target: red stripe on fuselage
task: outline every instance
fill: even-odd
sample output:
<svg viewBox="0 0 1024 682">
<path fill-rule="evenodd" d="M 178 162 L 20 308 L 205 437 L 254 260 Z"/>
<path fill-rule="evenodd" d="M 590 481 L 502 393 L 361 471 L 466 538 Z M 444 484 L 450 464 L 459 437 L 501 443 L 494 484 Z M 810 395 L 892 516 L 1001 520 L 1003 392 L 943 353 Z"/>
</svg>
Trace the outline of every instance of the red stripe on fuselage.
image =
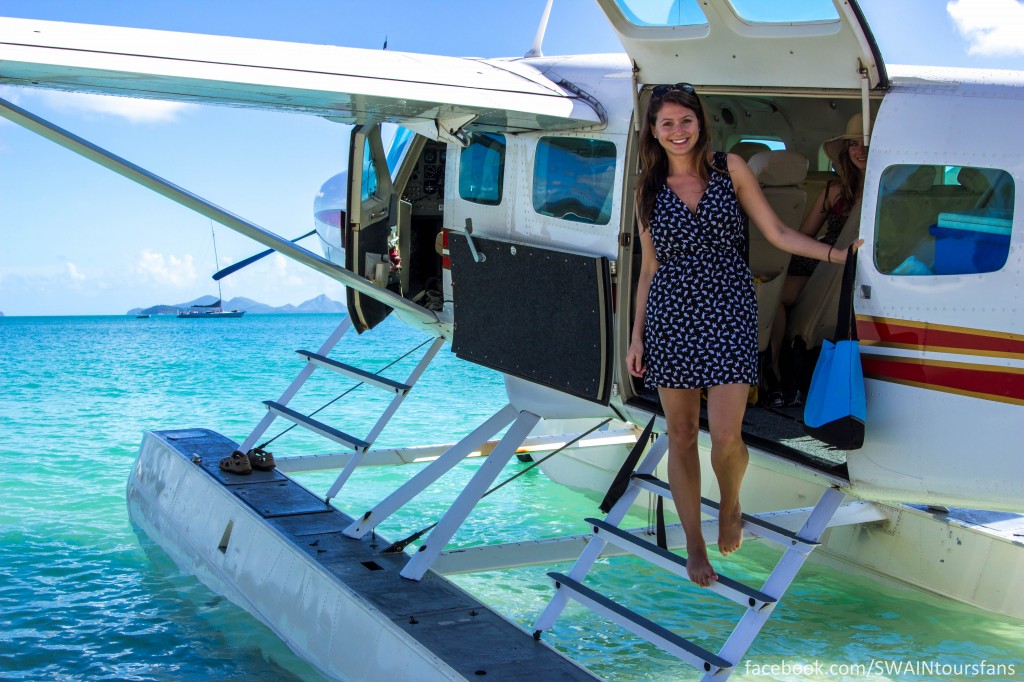
<svg viewBox="0 0 1024 682">
<path fill-rule="evenodd" d="M 1024 339 L 1021 335 L 907 321 L 865 316 L 858 316 L 857 321 L 858 336 L 864 346 L 878 346 L 962 354 L 969 354 L 1013 358 L 1024 358 Z"/>
<path fill-rule="evenodd" d="M 985 399 L 1024 405 L 1024 370 L 986 365 L 932 361 L 916 358 L 900 358 L 876 355 L 866 352 L 862 355 L 862 365 L 866 378 L 902 384 Z"/>
</svg>

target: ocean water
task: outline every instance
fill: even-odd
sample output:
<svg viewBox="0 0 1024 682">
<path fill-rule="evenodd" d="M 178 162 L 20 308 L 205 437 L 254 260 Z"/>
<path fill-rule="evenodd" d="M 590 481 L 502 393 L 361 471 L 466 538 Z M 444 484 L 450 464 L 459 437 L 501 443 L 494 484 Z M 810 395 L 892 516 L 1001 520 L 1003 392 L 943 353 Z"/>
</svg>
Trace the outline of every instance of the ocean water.
<svg viewBox="0 0 1024 682">
<path fill-rule="evenodd" d="M 134 533 L 125 511 L 125 484 L 144 430 L 207 426 L 241 442 L 265 411 L 262 400 L 276 399 L 302 366 L 295 349 L 316 350 L 341 318 L 336 315 L 249 316 L 236 320 L 201 321 L 110 317 L 0 318 L 0 678 L 8 680 L 317 680 L 318 676 L 251 616 L 177 569 L 160 549 Z M 1024 629 L 1019 621 L 812 564 L 807 566 L 731 679 L 838 680 L 1024 679 Z M 458 360 L 445 347 L 379 440 L 378 446 L 452 442 L 505 404 L 500 376 Z M 463 545 L 585 532 L 582 517 L 596 513 L 596 503 L 550 482 L 536 469 L 484 500 L 453 542 Z M 708 599 L 640 561 L 621 559 L 600 566 L 594 581 L 672 629 L 718 647 L 738 609 Z M 572 604 L 545 639 L 609 680 L 697 679 L 693 669 Z M 568 567 L 547 566 L 457 577 L 456 581 L 528 629 L 552 593 L 545 572 Z M 369 335 L 347 337 L 333 356 L 374 371 L 422 343 L 426 338 L 391 319 Z M 434 522 L 480 461 L 466 462 L 425 493 L 423 503 L 388 520 L 379 531 L 394 540 Z M 350 513 L 362 512 L 418 470 L 411 466 L 359 469 L 337 504 Z M 388 398 L 361 387 L 324 410 L 323 419 L 365 434 Z M 776 554 L 770 548 L 750 543 L 729 561 L 729 575 L 754 581 L 766 575 Z M 336 397 L 352 384 L 317 372 L 292 406 L 310 412 Z M 280 456 L 328 451 L 324 443 L 298 428 L 282 436 L 269 448 Z M 307 473 L 299 480 L 324 493 L 333 476 Z M 419 353 L 384 372 L 403 380 Z M 525 466 L 512 461 L 505 475 Z"/>
</svg>

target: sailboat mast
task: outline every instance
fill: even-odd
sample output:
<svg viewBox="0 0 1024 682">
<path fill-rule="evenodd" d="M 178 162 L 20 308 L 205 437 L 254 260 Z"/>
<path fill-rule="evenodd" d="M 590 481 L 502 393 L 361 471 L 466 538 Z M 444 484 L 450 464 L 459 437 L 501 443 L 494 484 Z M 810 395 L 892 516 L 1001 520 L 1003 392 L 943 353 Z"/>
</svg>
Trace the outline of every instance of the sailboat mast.
<svg viewBox="0 0 1024 682">
<path fill-rule="evenodd" d="M 217 251 L 215 232 L 213 221 L 211 220 L 210 222 L 213 247 L 215 258 L 215 272 L 219 267 L 219 257 Z M 223 308 L 223 299 L 220 279 L 217 280 L 218 292 L 218 307 Z"/>
</svg>

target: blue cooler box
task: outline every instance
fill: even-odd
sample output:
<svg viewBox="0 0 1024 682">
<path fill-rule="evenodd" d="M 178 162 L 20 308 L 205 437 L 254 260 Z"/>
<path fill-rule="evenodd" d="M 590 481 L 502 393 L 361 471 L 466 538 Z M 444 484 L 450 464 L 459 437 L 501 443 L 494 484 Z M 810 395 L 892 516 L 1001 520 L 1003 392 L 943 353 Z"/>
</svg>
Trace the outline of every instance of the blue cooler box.
<svg viewBox="0 0 1024 682">
<path fill-rule="evenodd" d="M 928 229 L 935 240 L 935 258 L 932 270 L 934 275 L 984 273 L 999 270 L 1005 264 L 1008 254 L 1011 230 L 1011 212 L 1003 210 L 979 210 L 951 213 L 939 213 L 937 224 Z"/>
</svg>

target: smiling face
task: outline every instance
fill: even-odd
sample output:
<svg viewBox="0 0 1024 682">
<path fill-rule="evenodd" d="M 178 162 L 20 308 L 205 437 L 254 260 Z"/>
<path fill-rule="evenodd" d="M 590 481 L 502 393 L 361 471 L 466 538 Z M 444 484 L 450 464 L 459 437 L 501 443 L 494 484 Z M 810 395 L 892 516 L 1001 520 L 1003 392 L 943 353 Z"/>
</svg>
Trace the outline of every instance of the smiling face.
<svg viewBox="0 0 1024 682">
<path fill-rule="evenodd" d="M 864 146 L 860 139 L 851 139 L 848 144 L 848 148 L 847 152 L 853 165 L 863 173 L 866 167 L 868 147 Z"/>
<path fill-rule="evenodd" d="M 693 153 L 696 148 L 700 134 L 700 125 L 699 118 L 694 110 L 674 102 L 664 102 L 658 111 L 651 133 L 669 156 L 686 156 Z"/>
</svg>

